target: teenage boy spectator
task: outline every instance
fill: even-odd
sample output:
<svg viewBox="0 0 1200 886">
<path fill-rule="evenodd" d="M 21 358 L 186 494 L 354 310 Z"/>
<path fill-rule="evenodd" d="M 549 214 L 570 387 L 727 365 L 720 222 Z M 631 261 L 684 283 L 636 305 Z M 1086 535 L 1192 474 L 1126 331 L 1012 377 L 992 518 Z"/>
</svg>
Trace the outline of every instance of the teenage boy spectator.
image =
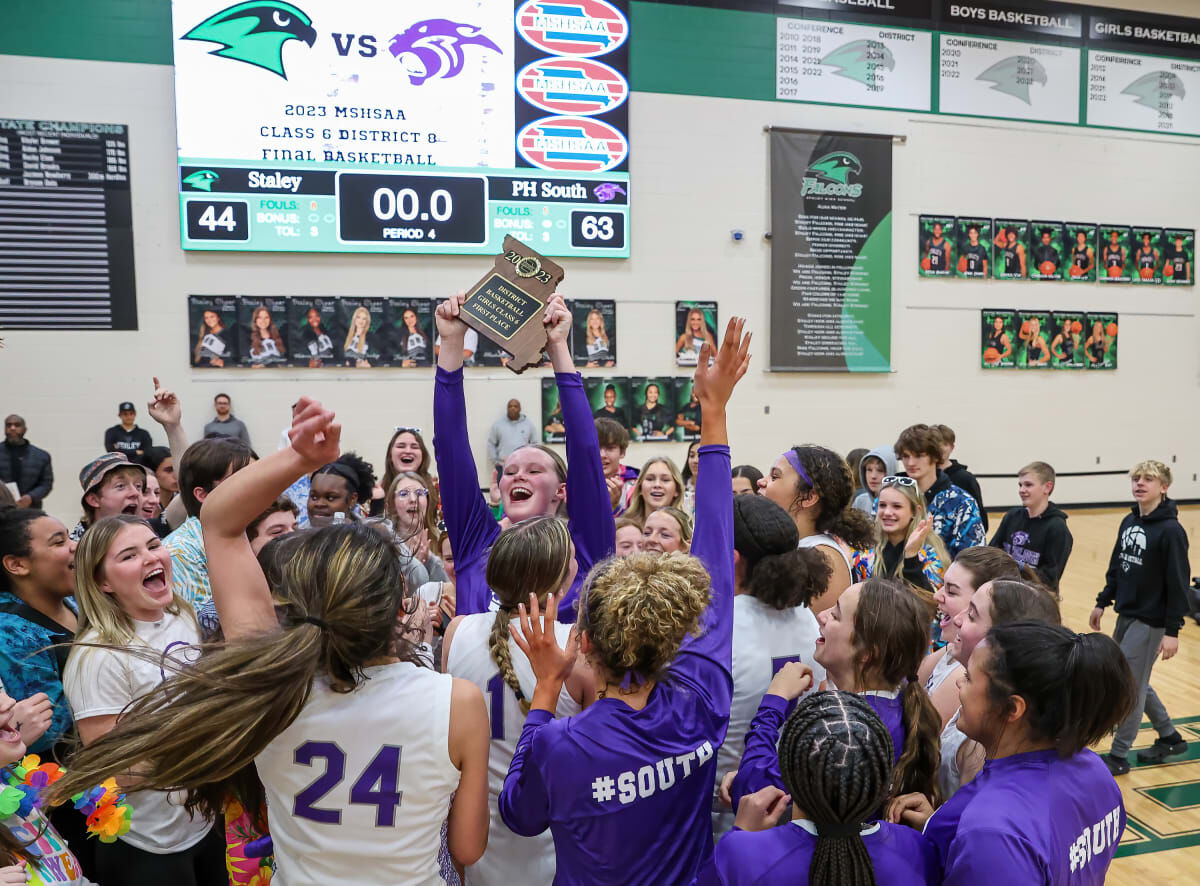
<svg viewBox="0 0 1200 886">
<path fill-rule="evenodd" d="M 174 589 L 196 609 L 211 598 L 211 592 L 199 515 L 203 502 L 209 493 L 225 479 L 257 458 L 250 448 L 239 440 L 227 437 L 216 437 L 198 441 L 187 448 L 181 460 L 179 471 L 180 497 L 187 513 L 187 520 L 164 540 L 164 546 L 171 552 Z"/>
<path fill-rule="evenodd" d="M 634 488 L 639 471 L 632 467 L 622 464 L 629 442 L 628 432 L 620 422 L 607 418 L 595 418 L 595 424 L 600 450 L 602 465 L 610 496 L 614 517 L 624 513 L 631 502 Z"/>
<path fill-rule="evenodd" d="M 988 517 L 982 499 L 981 489 L 977 480 L 967 467 L 951 457 L 956 443 L 956 434 L 948 425 L 940 424 L 932 426 L 942 439 L 941 449 L 942 455 L 938 465 L 939 469 L 945 472 L 952 483 L 973 497 L 978 507 L 985 532 L 989 527 Z"/>
<path fill-rule="evenodd" d="M 1022 506 L 1007 511 L 989 546 L 1003 549 L 1019 563 L 1035 569 L 1044 582 L 1056 592 L 1073 546 L 1072 535 L 1066 524 L 1067 514 L 1049 500 L 1055 486 L 1056 476 L 1054 469 L 1044 462 L 1033 462 L 1023 467 L 1018 474 L 1018 492 Z"/>
<path fill-rule="evenodd" d="M 217 416 L 204 426 L 204 437 L 224 436 L 238 439 L 249 447 L 251 444 L 248 430 L 245 424 L 231 413 L 231 398 L 226 393 L 218 393 L 214 399 L 214 408 Z"/>
<path fill-rule="evenodd" d="M 145 453 L 153 444 L 150 433 L 136 425 L 137 412 L 133 403 L 126 401 L 119 404 L 118 411 L 119 423 L 107 429 L 105 433 L 104 444 L 106 452 L 122 452 L 132 463 L 139 464 Z"/>
<path fill-rule="evenodd" d="M 977 504 L 971 496 L 952 483 L 947 475 L 936 467 L 942 458 L 941 435 L 927 424 L 918 424 L 906 428 L 899 436 L 893 449 L 905 468 L 906 474 L 917 482 L 918 489 L 924 494 L 928 510 L 934 521 L 934 530 L 942 538 L 951 557 L 955 557 L 961 550 L 986 543 L 986 536 Z"/>
<path fill-rule="evenodd" d="M 53 485 L 53 471 L 49 453 L 29 443 L 25 438 L 27 428 L 25 420 L 21 416 L 13 414 L 6 417 L 4 445 L 0 449 L 0 482 L 16 484 L 18 492 L 16 499 L 17 507 L 41 508 L 43 499 L 50 493 Z"/>
<path fill-rule="evenodd" d="M 140 510 L 145 481 L 145 470 L 143 466 L 131 463 L 122 452 L 107 453 L 95 459 L 81 470 L 79 478 L 83 494 L 81 502 L 84 512 L 83 517 L 70 533 L 70 538 L 77 541 L 82 537 L 88 527 L 104 517 L 120 514 L 137 515 Z"/>
<path fill-rule="evenodd" d="M 487 441 L 487 454 L 489 463 L 495 469 L 500 468 L 511 453 L 524 446 L 538 442 L 538 430 L 530 418 L 522 413 L 520 401 L 514 398 L 508 401 L 505 416 L 495 421 L 491 427 Z"/>
<path fill-rule="evenodd" d="M 897 470 L 897 461 L 895 453 L 891 446 L 884 445 L 871 450 L 862 457 L 859 463 L 857 478 L 864 491 L 857 495 L 852 503 L 852 507 L 865 513 L 874 519 L 876 502 L 884 477 L 895 475 Z"/>
<path fill-rule="evenodd" d="M 1153 664 L 1160 652 L 1165 662 L 1178 652 L 1178 634 L 1188 607 L 1186 596 L 1189 572 L 1188 535 L 1177 519 L 1177 505 L 1166 496 L 1172 480 L 1170 468 L 1159 461 L 1149 460 L 1135 464 L 1130 473 L 1134 507 L 1121 523 L 1104 584 L 1088 622 L 1092 631 L 1100 631 L 1104 608 L 1115 603 L 1117 621 L 1113 636 L 1125 655 L 1138 688 L 1137 701 L 1124 721 L 1117 727 L 1109 754 L 1102 756 L 1113 776 L 1129 772 L 1128 752 L 1138 732 L 1144 712 L 1159 736 L 1151 747 L 1138 751 L 1139 763 L 1161 763 L 1168 757 L 1185 753 L 1187 746 L 1153 688 L 1149 684 Z"/>
</svg>

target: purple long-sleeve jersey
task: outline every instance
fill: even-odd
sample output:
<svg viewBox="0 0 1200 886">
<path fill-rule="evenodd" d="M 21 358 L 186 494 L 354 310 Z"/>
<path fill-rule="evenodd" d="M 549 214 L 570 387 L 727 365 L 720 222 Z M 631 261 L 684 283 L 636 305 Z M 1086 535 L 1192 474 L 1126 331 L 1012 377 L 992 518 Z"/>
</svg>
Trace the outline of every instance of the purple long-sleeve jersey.
<svg viewBox="0 0 1200 886">
<path fill-rule="evenodd" d="M 719 842 L 712 857 L 702 867 L 692 886 L 768 886 L 785 883 L 803 886 L 809 883 L 808 873 L 817 841 L 815 826 L 811 821 L 792 821 L 786 825 L 757 832 L 745 832 L 735 829 Z M 940 883 L 940 872 L 932 846 L 919 834 L 908 827 L 875 821 L 863 831 L 862 837 L 873 865 L 878 883 L 890 886 L 933 886 Z"/>
<path fill-rule="evenodd" d="M 1069 886 L 1101 886 L 1127 822 L 1121 792 L 1104 764 L 1091 750 L 1085 750 L 1062 760 L 1054 750 L 1033 751 L 988 761 L 980 773 L 934 813 L 927 823 L 923 835 L 934 845 L 945 873 L 944 883 L 971 886 L 986 883 Z"/>
<path fill-rule="evenodd" d="M 727 730 L 731 702 L 733 566 L 732 496 L 729 448 L 713 445 L 701 447 L 697 489 L 697 517 L 692 553 L 703 561 L 712 579 L 711 601 L 701 621 L 701 635 L 686 638 L 669 669 L 669 678 L 653 687 L 644 709 L 634 711 L 618 697 L 601 699 L 577 716 L 553 721 L 550 712 L 533 711 L 528 716 L 499 799 L 499 810 L 507 826 L 518 834 L 531 835 L 552 829 L 558 866 L 554 884 L 688 884 L 712 850 L 711 797 L 718 748 Z"/>
<path fill-rule="evenodd" d="M 730 790 L 735 811 L 741 798 L 768 786 L 773 786 L 785 791 L 781 774 L 777 750 L 779 733 L 787 717 L 789 702 L 779 696 L 766 694 L 762 701 L 746 735 L 745 751 Z M 862 697 L 882 719 L 892 738 L 895 762 L 899 760 L 905 739 L 901 698 L 865 692 Z"/>
<path fill-rule="evenodd" d="M 468 434 L 462 369 L 451 371 L 436 369 L 434 404 L 434 449 L 438 470 L 443 513 L 455 558 L 456 574 L 456 614 L 465 615 L 488 611 L 492 597 L 485 578 L 487 553 L 501 530 L 481 494 Z M 560 602 L 559 621 L 574 622 L 579 588 L 593 565 L 613 553 L 616 533 L 594 423 L 579 373 L 555 373 L 566 431 L 567 461 L 567 508 L 570 533 L 575 544 L 578 572 L 567 596 Z"/>
</svg>

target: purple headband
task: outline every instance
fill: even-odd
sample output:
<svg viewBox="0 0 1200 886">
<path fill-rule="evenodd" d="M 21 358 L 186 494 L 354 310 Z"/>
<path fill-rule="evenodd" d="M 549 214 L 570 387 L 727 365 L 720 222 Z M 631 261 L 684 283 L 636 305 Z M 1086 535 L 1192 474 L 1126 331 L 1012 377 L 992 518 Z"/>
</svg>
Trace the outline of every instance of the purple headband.
<svg viewBox="0 0 1200 886">
<path fill-rule="evenodd" d="M 785 452 L 783 456 L 796 471 L 809 488 L 815 488 L 815 485 L 803 466 L 798 455 L 794 449 L 790 449 Z"/>
</svg>

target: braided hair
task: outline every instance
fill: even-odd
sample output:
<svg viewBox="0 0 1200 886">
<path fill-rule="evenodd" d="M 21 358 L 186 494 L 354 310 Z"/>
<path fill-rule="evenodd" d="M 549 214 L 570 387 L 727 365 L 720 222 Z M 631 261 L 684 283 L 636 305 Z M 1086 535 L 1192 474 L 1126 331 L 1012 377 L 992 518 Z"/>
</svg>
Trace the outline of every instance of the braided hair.
<svg viewBox="0 0 1200 886">
<path fill-rule="evenodd" d="M 888 794 L 893 758 L 892 742 L 887 727 L 865 700 L 849 692 L 823 691 L 814 693 L 801 701 L 782 727 L 777 751 L 783 783 L 795 805 L 815 823 L 818 837 L 808 872 L 808 882 L 815 884 L 846 884 L 850 886 L 875 886 L 877 881 L 871 858 L 859 832 L 863 822 L 874 815 Z"/>
</svg>

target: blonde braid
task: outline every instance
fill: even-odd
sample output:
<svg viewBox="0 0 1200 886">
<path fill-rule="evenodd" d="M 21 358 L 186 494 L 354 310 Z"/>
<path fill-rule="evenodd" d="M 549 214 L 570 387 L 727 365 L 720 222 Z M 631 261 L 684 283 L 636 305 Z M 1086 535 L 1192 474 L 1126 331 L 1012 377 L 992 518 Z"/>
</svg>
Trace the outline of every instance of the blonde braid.
<svg viewBox="0 0 1200 886">
<path fill-rule="evenodd" d="M 530 701 L 525 698 L 513 666 L 509 637 L 510 611 L 502 609 L 496 612 L 489 639 L 489 652 L 504 681 L 514 692 L 520 704 L 522 715 L 528 715 L 531 705 Z"/>
</svg>

